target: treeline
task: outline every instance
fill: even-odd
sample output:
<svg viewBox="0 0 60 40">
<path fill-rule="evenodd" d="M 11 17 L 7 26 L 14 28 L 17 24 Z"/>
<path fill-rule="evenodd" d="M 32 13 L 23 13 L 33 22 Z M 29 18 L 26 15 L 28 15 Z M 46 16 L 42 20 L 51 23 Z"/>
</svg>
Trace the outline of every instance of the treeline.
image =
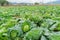
<svg viewBox="0 0 60 40">
<path fill-rule="evenodd" d="M 16 4 L 13 4 L 9 2 L 6 0 L 0 0 L 0 6 L 5 6 L 6 4 L 6 6 L 10 5 L 14 5 Z M 25 3 L 19 4 L 21 3 L 17 4 L 16 5 L 38 5 L 40 4 L 36 2 L 35 4 L 29 3 L 25 4 L 27 3 Z"/>
<path fill-rule="evenodd" d="M 19 3 L 15 4 L 11 3 L 6 0 L 0 0 L 0 6 L 6 6 L 11 5 L 9 6 L 14 5 L 45 5 L 43 3 L 39 3 L 35 2 L 34 4 L 32 3 Z"/>
</svg>

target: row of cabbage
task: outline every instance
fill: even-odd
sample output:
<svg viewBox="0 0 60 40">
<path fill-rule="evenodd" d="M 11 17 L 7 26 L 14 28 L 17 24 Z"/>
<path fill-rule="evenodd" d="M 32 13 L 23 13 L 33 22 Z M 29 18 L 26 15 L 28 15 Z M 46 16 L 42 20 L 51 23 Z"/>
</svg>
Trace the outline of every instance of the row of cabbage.
<svg viewBox="0 0 60 40">
<path fill-rule="evenodd" d="M 0 7 L 0 40 L 60 40 L 60 10 L 59 6 L 19 6 L 21 7 L 17 6 L 16 7 L 12 6 L 13 7 Z"/>
</svg>

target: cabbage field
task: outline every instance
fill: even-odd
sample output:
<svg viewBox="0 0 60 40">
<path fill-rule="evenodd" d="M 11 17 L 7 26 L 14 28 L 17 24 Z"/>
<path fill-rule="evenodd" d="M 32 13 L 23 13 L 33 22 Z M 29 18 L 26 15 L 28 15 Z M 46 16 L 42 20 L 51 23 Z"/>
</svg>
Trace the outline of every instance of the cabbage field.
<svg viewBox="0 0 60 40">
<path fill-rule="evenodd" d="M 9 6 L 11 7 L 7 6 L 5 7 L 0 7 L 0 40 L 60 40 L 60 6 Z"/>
</svg>

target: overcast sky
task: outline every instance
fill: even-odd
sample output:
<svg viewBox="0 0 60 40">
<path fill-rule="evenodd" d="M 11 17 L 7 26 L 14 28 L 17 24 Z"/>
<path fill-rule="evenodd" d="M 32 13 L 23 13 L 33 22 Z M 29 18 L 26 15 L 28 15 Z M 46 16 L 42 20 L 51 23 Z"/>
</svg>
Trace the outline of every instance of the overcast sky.
<svg viewBox="0 0 60 40">
<path fill-rule="evenodd" d="M 58 1 L 56 0 L 7 0 L 10 2 L 15 2 L 19 3 L 22 2 L 29 3 L 40 2 L 47 3 L 47 2 Z"/>
</svg>

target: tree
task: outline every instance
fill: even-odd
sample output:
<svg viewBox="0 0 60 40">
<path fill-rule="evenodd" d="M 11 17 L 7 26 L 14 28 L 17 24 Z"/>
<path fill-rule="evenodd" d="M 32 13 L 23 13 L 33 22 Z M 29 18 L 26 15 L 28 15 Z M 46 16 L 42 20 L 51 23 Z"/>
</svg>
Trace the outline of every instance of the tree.
<svg viewBox="0 0 60 40">
<path fill-rule="evenodd" d="M 4 0 L 0 0 L 0 5 L 3 6 L 4 6 L 4 4 L 8 5 L 10 3 L 8 1 Z"/>
<path fill-rule="evenodd" d="M 35 2 L 35 5 L 39 5 L 39 3 L 37 2 Z"/>
</svg>

